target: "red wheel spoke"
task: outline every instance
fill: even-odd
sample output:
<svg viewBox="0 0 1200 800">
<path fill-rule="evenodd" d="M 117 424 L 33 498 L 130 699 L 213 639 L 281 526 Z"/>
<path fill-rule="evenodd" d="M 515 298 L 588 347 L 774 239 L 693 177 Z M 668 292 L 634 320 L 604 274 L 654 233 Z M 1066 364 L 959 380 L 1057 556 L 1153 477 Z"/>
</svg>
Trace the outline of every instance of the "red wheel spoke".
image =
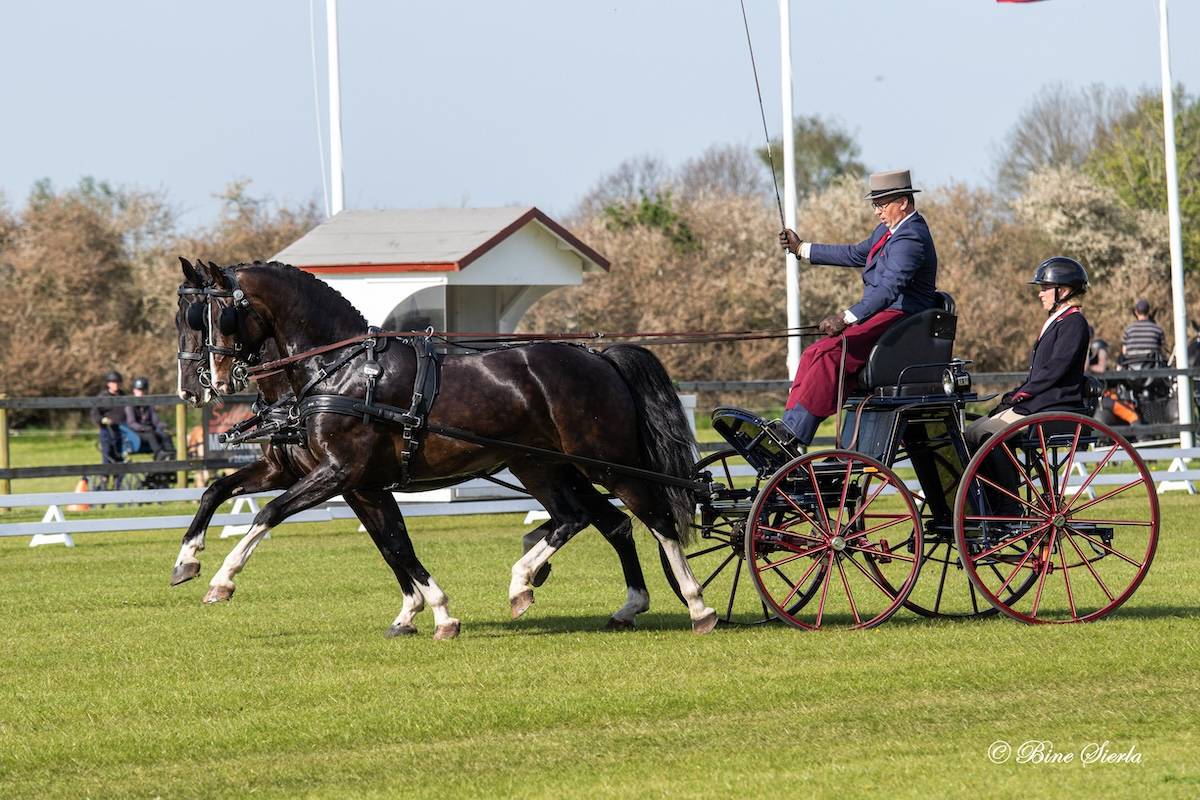
<svg viewBox="0 0 1200 800">
<path fill-rule="evenodd" d="M 886 558 L 897 559 L 911 563 L 916 559 L 895 552 L 885 553 L 881 550 L 875 548 L 858 546 L 847 544 L 846 548 L 862 552 L 881 558 Z"/>
<path fill-rule="evenodd" d="M 1051 533 L 1051 541 L 1044 546 L 1048 557 L 1045 558 L 1039 570 L 1039 577 L 1035 595 L 1030 616 L 1036 618 L 1038 611 L 1046 578 L 1048 574 L 1050 566 L 1052 562 L 1054 538 L 1057 534 Z"/>
<path fill-rule="evenodd" d="M 1152 527 L 1154 523 L 1149 521 L 1118 520 L 1104 519 L 1083 519 L 1072 516 L 1069 521 L 1073 524 L 1077 524 L 1081 523 L 1088 524 L 1126 526 L 1137 526 Z"/>
<path fill-rule="evenodd" d="M 1114 600 L 1114 596 L 1105 583 L 1097 573 L 1090 562 L 1090 561 L 1075 542 L 1068 532 L 1065 538 L 1068 540 L 1079 556 L 1083 564 L 1088 570 L 1109 599 L 1110 602 Z"/>
<path fill-rule="evenodd" d="M 874 493 L 868 497 L 867 501 L 862 505 L 859 508 L 851 518 L 846 522 L 845 527 L 851 527 L 859 518 L 863 516 L 866 510 L 880 495 L 888 486 L 891 483 L 885 479 L 881 481 L 878 489 Z"/>
<path fill-rule="evenodd" d="M 983 482 L 1043 516 L 1046 516 L 1046 511 L 1031 504 L 1022 498 L 1008 490 L 1007 488 L 996 483 L 985 476 L 981 473 L 977 473 L 974 478 Z"/>
<path fill-rule="evenodd" d="M 1051 511 L 1057 510 L 1055 479 L 1057 478 L 1057 473 L 1051 469 L 1047 455 L 1047 449 L 1045 438 L 1044 426 L 1040 422 L 1037 426 L 1038 435 L 1040 446 L 1040 456 L 1045 472 L 1045 479 L 1050 483 L 1045 488 L 1051 493 Z"/>
<path fill-rule="evenodd" d="M 824 543 L 825 539 L 804 534 L 797 533 L 793 531 L 764 525 L 760 529 L 788 536 L 804 539 L 812 541 Z"/>
<path fill-rule="evenodd" d="M 1089 536 L 1078 530 L 1068 526 L 1068 530 L 1081 537 L 1095 546 L 1100 548 L 1105 551 L 1114 555 L 1139 569 L 1143 568 L 1143 563 L 1136 562 L 1127 556 L 1102 542 Z"/>
<path fill-rule="evenodd" d="M 846 499 L 853 467 L 853 460 L 847 458 L 846 472 L 843 478 L 843 485 L 839 502 L 834 526 L 832 532 L 834 536 L 840 535 L 841 527 L 841 522 L 845 507 Z"/>
<path fill-rule="evenodd" d="M 1053 523 L 1049 522 L 1045 522 L 1019 535 L 1004 541 L 977 554 L 971 557 L 971 561 L 977 561 L 993 554 L 1004 548 L 1024 539 L 1030 538 L 1034 534 L 1049 527 Z"/>
<path fill-rule="evenodd" d="M 1070 479 L 1071 473 L 1074 463 L 1074 458 L 1078 448 L 1082 425 L 1077 423 L 1075 430 L 1070 450 L 1066 464 L 1066 469 L 1063 474 L 1063 481 L 1061 485 L 1061 491 L 1056 493 L 1056 502 L 1059 507 L 1064 507 L 1066 500 L 1066 489 Z"/>
<path fill-rule="evenodd" d="M 1098 497 L 1081 506 L 1077 509 L 1073 509 L 1072 518 L 1074 513 L 1079 513 L 1095 505 L 1113 497 L 1133 487 L 1145 483 L 1140 475 L 1137 479 L 1128 483 L 1109 493 Z"/>
<path fill-rule="evenodd" d="M 773 569 L 784 564 L 789 563 L 798 559 L 811 556 L 823 550 L 826 546 L 822 545 L 803 551 L 790 548 L 791 555 L 774 562 L 766 562 L 760 567 L 755 568 L 760 573 L 768 569 Z"/>
<path fill-rule="evenodd" d="M 805 463 L 806 470 L 810 478 L 816 498 L 817 507 L 824 522 L 824 530 L 829 533 L 832 530 L 824 504 L 824 500 L 822 495 L 820 486 L 817 480 L 816 475 L 811 460 Z"/>
<path fill-rule="evenodd" d="M 791 591 L 780 604 L 781 609 L 786 608 L 787 605 L 799 591 L 817 567 L 824 563 L 824 558 L 820 559 L 815 559 L 808 569 L 798 581 L 794 583 Z"/>
<path fill-rule="evenodd" d="M 776 484 L 774 491 L 784 498 L 787 502 L 798 513 L 814 528 L 824 533 L 828 533 L 828 526 L 823 527 L 809 516 L 792 498 Z M 820 505 L 819 498 L 818 492 L 818 505 Z"/>
<path fill-rule="evenodd" d="M 829 564 L 825 571 L 825 575 L 822 584 L 822 588 L 817 615 L 815 622 L 815 627 L 820 627 L 823 617 L 824 609 L 829 585 L 832 575 L 832 564 L 834 557 L 832 549 L 829 554 Z"/>
<path fill-rule="evenodd" d="M 1026 552 L 1000 587 L 995 594 L 998 595 L 1006 589 L 1013 578 L 1024 566 L 1030 557 L 1035 551 L 1045 537 L 1044 533 L 1038 537 L 1038 541 Z M 977 561 L 977 558 L 971 561 Z"/>
<path fill-rule="evenodd" d="M 863 530 L 863 531 L 852 534 L 848 539 L 859 539 L 869 534 L 895 525 L 907 520 L 911 520 L 911 516 L 905 515 L 884 523 Z"/>
<path fill-rule="evenodd" d="M 1082 485 L 1076 489 L 1075 494 L 1072 499 L 1063 510 L 1064 515 L 1070 512 L 1075 502 L 1081 495 L 1085 493 L 1092 482 L 1099 474 L 1105 466 L 1117 452 L 1118 446 L 1115 442 L 1109 449 L 1108 453 L 1104 457 L 1097 466 L 1095 471 L 1091 473 Z"/>
<path fill-rule="evenodd" d="M 868 571 L 852 556 L 848 556 L 850 562 L 880 590 L 890 601 L 894 601 L 896 595 L 885 587 Z"/>
<path fill-rule="evenodd" d="M 1030 517 L 1020 516 L 980 515 L 982 516 L 964 516 L 964 520 L 969 521 L 1015 522 L 1033 522 L 1034 518 Z"/>
<path fill-rule="evenodd" d="M 1049 509 L 1046 506 L 1037 487 L 1028 476 L 1026 469 L 1017 459 L 1008 447 L 1006 442 L 1000 442 L 1000 447 L 1013 465 L 1015 469 L 1029 488 L 1033 496 L 1037 501 L 1042 512 L 1048 513 Z"/>
<path fill-rule="evenodd" d="M 855 603 L 840 559 L 835 559 L 842 584 L 848 600 L 852 613 L 856 625 L 861 625 L 861 620 Z"/>
<path fill-rule="evenodd" d="M 1078 619 L 1078 615 L 1074 600 L 1072 588 L 1069 576 L 1069 570 L 1067 567 L 1065 550 L 1060 541 L 1059 554 L 1061 565 L 1061 570 L 1064 580 L 1071 615 L 1073 619 Z M 1067 538 L 1065 532 L 1061 538 Z"/>
</svg>

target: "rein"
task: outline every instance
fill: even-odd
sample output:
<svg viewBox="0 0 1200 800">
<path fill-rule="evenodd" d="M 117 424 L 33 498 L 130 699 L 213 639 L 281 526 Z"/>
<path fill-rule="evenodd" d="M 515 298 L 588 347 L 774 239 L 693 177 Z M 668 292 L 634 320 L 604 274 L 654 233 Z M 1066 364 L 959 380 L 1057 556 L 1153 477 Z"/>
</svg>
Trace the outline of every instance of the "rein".
<svg viewBox="0 0 1200 800">
<path fill-rule="evenodd" d="M 287 366 L 324 353 L 376 339 L 429 337 L 447 341 L 460 339 L 462 344 L 475 343 L 497 343 L 509 346 L 537 342 L 551 342 L 631 340 L 627 343 L 652 345 L 695 344 L 785 338 L 818 334 L 816 325 L 791 328 L 708 332 L 688 331 L 642 332 L 612 332 L 537 334 L 502 334 L 494 333 L 415 331 L 405 332 L 383 331 L 359 335 L 304 351 L 250 368 L 247 373 L 252 377 L 262 377 L 280 372 Z"/>
</svg>

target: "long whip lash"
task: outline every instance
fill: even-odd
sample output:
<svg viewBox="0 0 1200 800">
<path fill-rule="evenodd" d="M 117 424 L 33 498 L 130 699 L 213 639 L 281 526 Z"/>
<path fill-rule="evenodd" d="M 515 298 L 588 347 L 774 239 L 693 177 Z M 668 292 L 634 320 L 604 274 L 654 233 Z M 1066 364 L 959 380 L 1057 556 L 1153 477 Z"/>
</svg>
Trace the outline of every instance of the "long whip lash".
<svg viewBox="0 0 1200 800">
<path fill-rule="evenodd" d="M 767 155 L 771 166 L 771 173 L 780 221 L 781 229 L 786 228 L 784 214 L 773 157 L 771 144 L 765 114 L 765 110 L 761 90 L 746 12 L 744 0 L 739 0 L 742 14 L 755 85 L 766 144 Z M 790 120 L 784 123 L 789 124 Z"/>
</svg>

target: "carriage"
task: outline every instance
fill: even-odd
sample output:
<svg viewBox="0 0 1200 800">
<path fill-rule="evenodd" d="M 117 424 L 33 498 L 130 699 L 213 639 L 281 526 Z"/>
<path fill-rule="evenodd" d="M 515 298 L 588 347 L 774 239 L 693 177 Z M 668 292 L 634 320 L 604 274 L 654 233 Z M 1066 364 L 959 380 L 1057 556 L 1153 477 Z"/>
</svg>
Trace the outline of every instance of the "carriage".
<svg viewBox="0 0 1200 800">
<path fill-rule="evenodd" d="M 1153 560 L 1160 522 L 1152 477 L 1137 452 L 1111 428 L 1085 415 L 1049 412 L 1027 416 L 988 440 L 972 455 L 964 438 L 968 404 L 985 400 L 973 390 L 967 363 L 952 357 L 957 318 L 951 296 L 939 292 L 941 306 L 906 318 L 884 333 L 856 378 L 859 390 L 845 400 L 837 449 L 798 453 L 776 425 L 736 408 L 717 408 L 711 422 L 729 446 L 699 461 L 696 473 L 713 487 L 697 504 L 701 545 L 687 556 L 723 623 L 783 622 L 802 629 L 877 626 L 903 607 L 927 617 L 969 617 L 1002 613 L 1027 623 L 1092 621 L 1110 614 L 1136 590 Z"/>
<path fill-rule="evenodd" d="M 969 404 L 989 399 L 974 391 L 967 363 L 952 354 L 957 322 L 953 299 L 940 293 L 938 307 L 900 319 L 877 341 L 843 406 L 836 448 L 798 453 L 777 423 L 735 408 L 717 408 L 712 424 L 729 446 L 693 464 L 688 426 L 662 364 L 645 348 L 619 344 L 600 350 L 519 336 L 486 339 L 495 349 L 464 355 L 434 353 L 435 338 L 452 350 L 468 343 L 445 334 L 367 330 L 361 315 L 325 284 L 282 264 L 195 268 L 182 258 L 185 280 L 179 291 L 181 389 L 188 375 L 216 391 L 237 390 L 247 376 L 259 376 L 264 404 L 238 437 L 268 439 L 274 446 L 261 460 L 211 486 L 181 545 L 171 583 L 194 579 L 209 515 L 234 492 L 292 487 L 268 504 L 210 582 L 205 602 L 227 600 L 254 545 L 279 521 L 336 493 L 353 493 L 356 510 L 401 584 L 406 604 L 388 634 L 413 633 L 412 617 L 429 601 L 442 639 L 458 634 L 443 594 L 417 559 L 391 492 L 493 477 L 505 465 L 551 515 L 513 570 L 508 596 L 514 619 L 528 610 L 548 558 L 587 525 L 594 525 L 619 555 L 628 597 L 608 626 L 627 627 L 650 606 L 627 518 L 596 490 L 602 485 L 653 532 L 666 574 L 700 634 L 723 623 L 783 622 L 803 629 L 876 627 L 904 607 L 926 617 L 972 617 L 1001 613 L 1029 623 L 1092 621 L 1108 615 L 1130 597 L 1148 572 L 1157 544 L 1159 517 L 1154 482 L 1136 450 L 1109 426 L 1082 414 L 1055 412 L 1025 416 L 971 451 L 965 437 Z M 262 363 L 268 343 L 277 343 L 281 358 Z"/>
</svg>

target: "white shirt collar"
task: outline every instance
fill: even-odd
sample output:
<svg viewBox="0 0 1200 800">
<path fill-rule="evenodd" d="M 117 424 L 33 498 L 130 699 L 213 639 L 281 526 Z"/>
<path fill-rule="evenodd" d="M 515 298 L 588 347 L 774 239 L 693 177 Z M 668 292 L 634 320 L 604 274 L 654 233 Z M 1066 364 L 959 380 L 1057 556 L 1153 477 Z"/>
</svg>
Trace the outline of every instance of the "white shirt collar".
<svg viewBox="0 0 1200 800">
<path fill-rule="evenodd" d="M 1053 323 L 1070 309 L 1074 306 L 1064 304 L 1060 309 L 1052 314 L 1044 323 L 1039 334 L 1039 340 L 1043 336 L 1050 326 Z"/>
<path fill-rule="evenodd" d="M 915 209 L 901 220 L 893 227 L 889 228 L 890 232 L 894 234 L 897 229 L 910 219 L 917 213 Z"/>
</svg>

